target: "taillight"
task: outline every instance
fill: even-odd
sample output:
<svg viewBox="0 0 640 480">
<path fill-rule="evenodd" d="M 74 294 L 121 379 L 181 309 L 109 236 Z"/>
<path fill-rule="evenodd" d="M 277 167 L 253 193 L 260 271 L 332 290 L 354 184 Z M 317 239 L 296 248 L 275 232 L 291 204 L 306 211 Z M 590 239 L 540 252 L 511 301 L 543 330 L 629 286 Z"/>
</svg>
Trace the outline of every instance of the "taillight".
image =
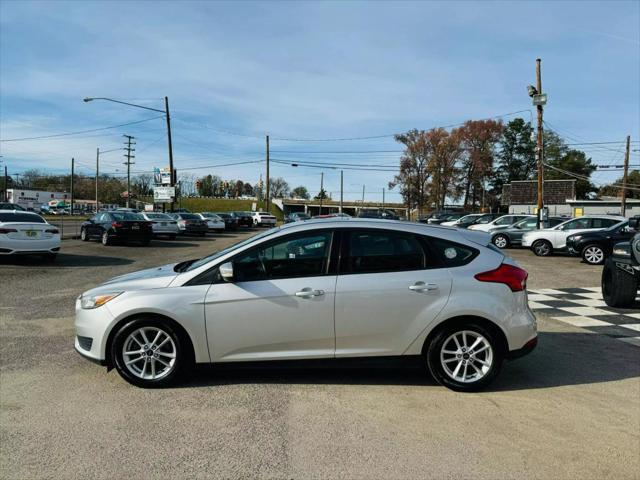
<svg viewBox="0 0 640 480">
<path fill-rule="evenodd" d="M 111 225 L 112 227 L 113 228 L 119 228 L 123 227 L 123 224 L 119 222 L 114 221 L 114 223 L 113 221 Z"/>
<path fill-rule="evenodd" d="M 528 275 L 526 271 L 518 267 L 507 264 L 501 264 L 497 269 L 476 274 L 475 277 L 478 281 L 496 283 L 501 283 L 506 285 L 514 292 L 522 291 L 526 289 L 526 282 Z"/>
<path fill-rule="evenodd" d="M 17 229 L 9 228 L 0 228 L 0 234 L 16 233 L 17 231 Z"/>
<path fill-rule="evenodd" d="M 59 230 L 57 229 L 49 229 L 45 230 L 45 234 L 46 233 L 58 234 L 59 232 Z"/>
</svg>

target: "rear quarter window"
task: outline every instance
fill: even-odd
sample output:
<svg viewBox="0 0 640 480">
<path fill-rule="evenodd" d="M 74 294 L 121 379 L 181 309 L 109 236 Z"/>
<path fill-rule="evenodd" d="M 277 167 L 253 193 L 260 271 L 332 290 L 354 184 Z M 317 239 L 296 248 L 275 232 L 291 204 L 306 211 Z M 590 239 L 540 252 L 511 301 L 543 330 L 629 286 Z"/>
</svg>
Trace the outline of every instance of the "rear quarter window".
<svg viewBox="0 0 640 480">
<path fill-rule="evenodd" d="M 439 259 L 440 263 L 443 267 L 456 267 L 466 265 L 472 262 L 480 252 L 478 250 L 472 247 L 447 240 L 427 236 L 426 241 Z"/>
</svg>

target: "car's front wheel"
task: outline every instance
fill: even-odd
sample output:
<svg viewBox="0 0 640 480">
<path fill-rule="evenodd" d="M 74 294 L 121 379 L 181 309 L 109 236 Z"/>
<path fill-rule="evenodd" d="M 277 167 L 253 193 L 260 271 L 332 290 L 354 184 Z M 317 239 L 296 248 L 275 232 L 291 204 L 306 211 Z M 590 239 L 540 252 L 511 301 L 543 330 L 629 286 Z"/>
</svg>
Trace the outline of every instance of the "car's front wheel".
<svg viewBox="0 0 640 480">
<path fill-rule="evenodd" d="M 605 253 L 603 249 L 598 245 L 592 244 L 594 245 L 588 245 L 583 249 L 582 253 L 582 257 L 585 262 L 591 265 L 599 265 L 603 263 L 605 259 Z"/>
<path fill-rule="evenodd" d="M 187 345 L 175 329 L 166 321 L 162 319 L 154 319 L 149 317 L 131 321 L 120 328 L 116 334 L 111 346 L 111 357 L 118 372 L 127 382 L 140 387 L 149 388 L 165 387 L 175 382 L 188 367 L 189 360 Z"/>
<path fill-rule="evenodd" d="M 553 252 L 553 248 L 550 242 L 546 240 L 536 240 L 532 245 L 532 250 L 536 256 L 550 256 Z"/>
<path fill-rule="evenodd" d="M 111 244 L 111 239 L 109 238 L 108 231 L 104 230 L 101 237 L 101 243 L 105 246 L 107 246 Z"/>
<path fill-rule="evenodd" d="M 85 228 L 82 228 L 81 231 L 80 235 L 80 239 L 83 241 L 88 241 L 89 239 L 89 237 L 87 233 Z"/>
<path fill-rule="evenodd" d="M 429 344 L 426 353 L 428 367 L 435 380 L 442 385 L 457 391 L 475 391 L 485 387 L 494 380 L 500 370 L 504 354 L 496 334 L 479 323 L 467 322 L 448 326 L 439 331 Z"/>
<path fill-rule="evenodd" d="M 495 246 L 501 249 L 507 248 L 509 245 L 509 239 L 506 235 L 502 234 L 498 234 L 493 237 L 492 241 Z"/>
</svg>

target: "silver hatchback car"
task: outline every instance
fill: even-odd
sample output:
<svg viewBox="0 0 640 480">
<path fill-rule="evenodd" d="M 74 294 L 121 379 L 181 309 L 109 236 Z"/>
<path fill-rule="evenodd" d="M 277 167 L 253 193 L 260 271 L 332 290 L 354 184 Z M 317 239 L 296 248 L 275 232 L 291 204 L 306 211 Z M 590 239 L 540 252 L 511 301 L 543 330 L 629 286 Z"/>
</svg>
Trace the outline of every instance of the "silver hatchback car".
<svg viewBox="0 0 640 480">
<path fill-rule="evenodd" d="M 411 356 L 419 358 L 439 383 L 455 390 L 468 391 L 484 387 L 496 377 L 504 359 L 515 358 L 531 351 L 537 343 L 536 319 L 527 305 L 526 285 L 527 273 L 492 245 L 487 233 L 396 221 L 340 218 L 291 223 L 258 235 L 204 258 L 144 270 L 115 278 L 78 296 L 76 304 L 76 349 L 83 356 L 116 369 L 127 382 L 143 387 L 165 386 L 179 380 L 195 364 L 305 359 L 332 359 Z"/>
</svg>

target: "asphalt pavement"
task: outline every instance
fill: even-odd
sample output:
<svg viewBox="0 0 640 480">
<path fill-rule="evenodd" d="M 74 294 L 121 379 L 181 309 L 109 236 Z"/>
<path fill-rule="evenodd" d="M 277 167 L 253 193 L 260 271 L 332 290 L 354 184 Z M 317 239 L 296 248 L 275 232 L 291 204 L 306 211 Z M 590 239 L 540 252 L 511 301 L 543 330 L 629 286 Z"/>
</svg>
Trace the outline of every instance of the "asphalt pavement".
<svg viewBox="0 0 640 480">
<path fill-rule="evenodd" d="M 640 348 L 539 316 L 540 344 L 531 355 L 504 365 L 501 375 L 488 391 L 471 394 L 455 393 L 437 385 L 422 368 L 328 369 L 203 369 L 182 386 L 163 390 L 141 390 L 126 383 L 116 374 L 82 359 L 73 349 L 73 312 L 76 295 L 111 277 L 139 269 L 203 256 L 253 233 L 241 233 L 153 242 L 150 247 L 103 246 L 97 242 L 65 240 L 55 265 L 27 259 L 0 262 L 0 478 L 274 478 L 526 478 L 637 479 L 640 468 Z M 529 251 L 512 251 L 512 255 L 530 272 L 530 287 L 598 286 L 600 267 L 591 267 L 569 257 L 536 258 Z"/>
</svg>

